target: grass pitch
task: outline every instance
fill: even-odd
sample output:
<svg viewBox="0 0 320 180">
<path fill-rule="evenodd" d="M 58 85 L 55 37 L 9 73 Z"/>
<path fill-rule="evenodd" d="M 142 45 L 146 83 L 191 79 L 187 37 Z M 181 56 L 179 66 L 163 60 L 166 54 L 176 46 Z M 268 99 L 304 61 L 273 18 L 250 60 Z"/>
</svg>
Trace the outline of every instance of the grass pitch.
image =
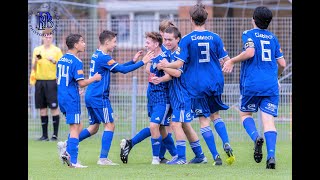
<svg viewBox="0 0 320 180">
<path fill-rule="evenodd" d="M 114 162 L 120 164 L 117 166 L 101 166 L 96 164 L 100 153 L 100 139 L 91 137 L 79 143 L 79 154 L 78 158 L 83 165 L 87 165 L 88 168 L 81 169 L 68 168 L 66 164 L 62 164 L 58 157 L 57 147 L 56 146 L 57 142 L 41 142 L 33 140 L 28 140 L 28 179 L 31 180 L 91 180 L 114 179 L 176 179 L 230 179 L 234 180 L 238 179 L 251 180 L 272 180 L 277 179 L 281 180 L 292 179 L 292 142 L 277 142 L 276 151 L 276 170 L 266 169 L 266 144 L 263 145 L 263 159 L 261 163 L 256 163 L 253 158 L 253 142 L 231 142 L 236 158 L 235 163 L 230 166 L 225 163 L 226 155 L 219 140 L 217 143 L 217 149 L 223 161 L 223 166 L 212 166 L 213 161 L 212 157 L 203 139 L 200 139 L 203 151 L 208 159 L 208 164 L 166 165 L 167 164 L 156 165 L 151 165 L 152 155 L 151 151 L 150 138 L 147 139 L 133 147 L 129 155 L 128 164 L 123 164 L 119 157 L 120 151 L 120 139 L 114 139 L 108 157 Z M 187 143 L 187 160 L 193 159 L 193 152 Z M 168 151 L 164 157 L 171 158 Z"/>
</svg>

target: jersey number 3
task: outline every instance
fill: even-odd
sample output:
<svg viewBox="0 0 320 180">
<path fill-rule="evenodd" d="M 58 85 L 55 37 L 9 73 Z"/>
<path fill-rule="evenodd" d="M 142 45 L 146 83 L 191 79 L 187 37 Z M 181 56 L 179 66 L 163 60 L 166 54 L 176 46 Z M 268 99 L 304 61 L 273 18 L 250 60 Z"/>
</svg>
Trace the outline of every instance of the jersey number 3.
<svg viewBox="0 0 320 180">
<path fill-rule="evenodd" d="M 210 62 L 210 56 L 209 47 L 209 43 L 207 42 L 202 42 L 197 44 L 199 45 L 197 46 L 201 46 L 205 47 L 205 50 L 200 52 L 202 53 L 200 54 L 204 54 L 205 56 L 205 58 L 203 59 L 199 59 L 199 63 Z"/>
</svg>

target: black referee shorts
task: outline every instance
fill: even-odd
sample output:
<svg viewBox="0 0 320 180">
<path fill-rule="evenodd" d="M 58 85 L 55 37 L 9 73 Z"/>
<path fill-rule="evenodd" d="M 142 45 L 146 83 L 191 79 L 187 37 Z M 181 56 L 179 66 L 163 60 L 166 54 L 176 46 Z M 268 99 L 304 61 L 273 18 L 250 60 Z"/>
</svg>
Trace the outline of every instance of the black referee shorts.
<svg viewBox="0 0 320 180">
<path fill-rule="evenodd" d="M 37 80 L 35 86 L 35 106 L 37 109 L 41 108 L 45 108 L 50 107 L 48 108 L 54 109 L 58 107 L 57 94 L 57 85 L 56 80 Z"/>
</svg>

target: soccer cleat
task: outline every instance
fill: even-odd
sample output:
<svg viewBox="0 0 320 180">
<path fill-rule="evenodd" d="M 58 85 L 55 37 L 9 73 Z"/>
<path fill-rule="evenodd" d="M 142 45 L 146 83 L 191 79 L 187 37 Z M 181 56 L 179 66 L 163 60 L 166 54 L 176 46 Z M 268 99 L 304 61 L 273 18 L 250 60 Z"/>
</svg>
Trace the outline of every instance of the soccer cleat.
<svg viewBox="0 0 320 180">
<path fill-rule="evenodd" d="M 262 147 L 264 142 L 264 139 L 261 137 L 257 137 L 257 138 L 254 145 L 254 160 L 258 163 L 260 163 L 263 157 L 262 151 Z"/>
<path fill-rule="evenodd" d="M 61 158 L 63 162 L 63 164 L 66 163 L 69 167 L 73 165 L 72 164 L 70 161 L 70 154 L 69 156 L 68 152 L 65 151 L 61 156 Z"/>
<path fill-rule="evenodd" d="M 207 159 L 204 155 L 203 153 L 201 157 L 196 157 L 189 161 L 188 164 L 202 164 L 207 163 Z"/>
<path fill-rule="evenodd" d="M 175 157 L 174 155 L 170 161 L 172 161 L 178 159 L 178 155 L 175 155 Z"/>
<path fill-rule="evenodd" d="M 120 151 L 120 157 L 122 161 L 122 162 L 126 164 L 128 161 L 128 156 L 130 152 L 131 148 L 132 150 L 131 140 L 122 139 L 120 145 L 121 150 Z"/>
<path fill-rule="evenodd" d="M 49 138 L 44 136 L 42 136 L 37 140 L 40 141 L 49 141 Z"/>
<path fill-rule="evenodd" d="M 57 141 L 58 140 L 56 135 L 53 135 L 50 140 L 53 141 Z"/>
<path fill-rule="evenodd" d="M 266 168 L 269 169 L 275 169 L 275 164 L 276 166 L 275 159 L 276 158 L 272 157 L 268 159 L 266 163 Z"/>
<path fill-rule="evenodd" d="M 160 158 L 156 156 L 153 156 L 152 163 L 150 164 L 155 165 L 159 165 L 160 163 Z"/>
<path fill-rule="evenodd" d="M 187 164 L 186 159 L 180 158 L 173 160 L 167 162 L 166 164 L 172 165 L 176 165 Z"/>
<path fill-rule="evenodd" d="M 169 160 L 164 157 L 165 158 L 160 158 L 160 164 L 166 164 Z"/>
<path fill-rule="evenodd" d="M 222 161 L 219 155 L 215 155 L 217 156 L 215 157 L 213 165 L 217 165 L 215 166 L 219 165 L 222 165 Z"/>
<path fill-rule="evenodd" d="M 185 158 L 173 158 L 172 160 L 167 162 L 166 164 L 172 165 L 176 165 L 187 164 L 187 162 Z"/>
<path fill-rule="evenodd" d="M 71 166 L 68 167 L 72 168 L 87 168 L 88 166 L 81 165 L 78 161 L 76 164 L 73 164 L 72 162 Z"/>
<path fill-rule="evenodd" d="M 233 151 L 229 143 L 225 143 L 224 146 L 224 150 L 226 153 L 228 157 L 226 160 L 226 163 L 229 165 L 233 164 L 233 163 L 235 160 L 235 156 L 233 155 Z"/>
<path fill-rule="evenodd" d="M 66 145 L 67 145 L 66 141 L 62 142 L 64 141 L 59 141 L 57 144 L 57 146 L 59 158 L 62 162 L 64 165 L 65 161 L 63 161 L 62 156 L 66 151 Z"/>
<path fill-rule="evenodd" d="M 113 163 L 110 159 L 106 158 L 99 158 L 99 160 L 97 162 L 98 165 L 120 165 L 116 163 Z"/>
</svg>

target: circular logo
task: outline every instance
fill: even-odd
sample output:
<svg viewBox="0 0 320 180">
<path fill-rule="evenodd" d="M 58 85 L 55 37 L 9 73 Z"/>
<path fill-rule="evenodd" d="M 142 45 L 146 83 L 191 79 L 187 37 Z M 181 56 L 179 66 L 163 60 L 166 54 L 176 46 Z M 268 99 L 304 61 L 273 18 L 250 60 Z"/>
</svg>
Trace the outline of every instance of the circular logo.
<svg viewBox="0 0 320 180">
<path fill-rule="evenodd" d="M 38 8 L 36 8 L 30 11 L 29 14 L 28 21 L 28 25 L 31 31 L 32 32 L 37 35 L 42 36 L 44 36 L 55 33 L 55 31 L 57 31 L 58 26 L 58 22 L 59 18 L 56 12 L 46 3 L 44 3 Z"/>
</svg>

